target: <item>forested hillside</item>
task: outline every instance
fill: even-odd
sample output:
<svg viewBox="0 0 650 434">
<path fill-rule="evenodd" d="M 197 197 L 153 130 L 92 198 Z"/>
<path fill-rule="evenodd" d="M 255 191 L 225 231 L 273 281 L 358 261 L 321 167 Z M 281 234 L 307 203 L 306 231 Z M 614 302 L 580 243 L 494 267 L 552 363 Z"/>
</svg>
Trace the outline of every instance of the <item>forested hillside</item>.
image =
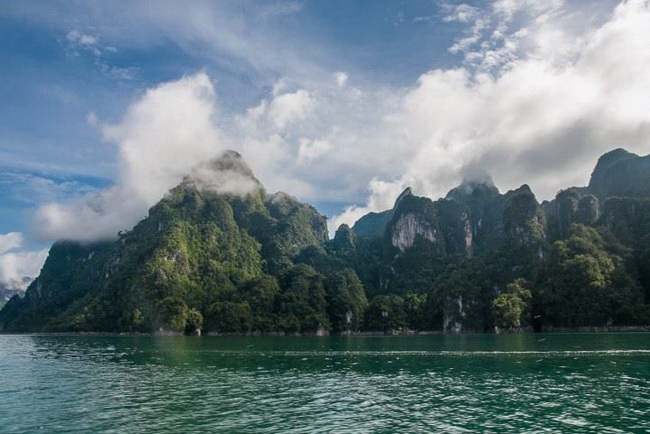
<svg viewBox="0 0 650 434">
<path fill-rule="evenodd" d="M 15 295 L 0 312 L 1 331 L 202 332 L 344 333 L 362 331 L 478 331 L 567 328 L 591 326 L 650 325 L 650 156 L 640 157 L 619 148 L 600 157 L 588 186 L 563 189 L 553 201 L 540 203 L 527 185 L 502 194 L 490 180 L 467 180 L 439 200 L 416 196 L 408 188 L 397 198 L 393 209 L 363 217 L 352 228 L 342 224 L 333 239 L 327 240 L 326 219 L 313 208 L 283 193 L 268 194 L 236 152 L 228 152 L 189 176 L 149 211 L 149 216 L 114 240 L 85 245 L 63 241 L 54 244 L 39 277 L 30 285 L 23 299 Z M 205 180 L 205 171 L 229 176 L 248 188 L 228 191 Z"/>
</svg>

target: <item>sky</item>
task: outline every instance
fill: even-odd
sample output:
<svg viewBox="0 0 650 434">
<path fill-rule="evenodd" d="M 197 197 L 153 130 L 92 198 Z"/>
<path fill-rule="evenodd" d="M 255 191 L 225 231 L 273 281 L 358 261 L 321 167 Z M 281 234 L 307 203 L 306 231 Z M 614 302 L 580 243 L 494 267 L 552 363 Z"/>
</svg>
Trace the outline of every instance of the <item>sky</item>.
<svg viewBox="0 0 650 434">
<path fill-rule="evenodd" d="M 202 163 L 230 148 L 239 152 L 269 192 L 284 191 L 315 206 L 329 218 L 330 231 L 342 223 L 351 224 L 367 212 L 389 209 L 402 190 L 410 185 L 415 193 L 437 199 L 464 180 L 490 176 L 502 192 L 528 183 L 539 200 L 552 199 L 559 189 L 587 183 L 598 156 L 620 146 L 644 156 L 650 152 L 650 8 L 647 0 L 547 0 L 447 1 L 443 0 L 223 1 L 60 1 L 2 0 L 0 4 L 0 285 L 24 288 L 23 276 L 36 276 L 53 241 L 60 239 L 88 242 L 114 237 L 118 231 L 131 228 L 173 186 Z"/>
</svg>

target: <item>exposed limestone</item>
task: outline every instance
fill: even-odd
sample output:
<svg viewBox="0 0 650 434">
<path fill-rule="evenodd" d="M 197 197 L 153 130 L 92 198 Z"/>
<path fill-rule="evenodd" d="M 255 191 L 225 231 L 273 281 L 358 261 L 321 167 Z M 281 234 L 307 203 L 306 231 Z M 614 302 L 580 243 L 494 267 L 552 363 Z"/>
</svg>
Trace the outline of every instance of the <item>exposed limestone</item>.
<svg viewBox="0 0 650 434">
<path fill-rule="evenodd" d="M 464 223 L 465 241 L 465 249 L 468 256 L 472 256 L 474 251 L 473 240 L 473 232 L 472 227 L 468 213 L 464 213 L 462 217 Z"/>
<path fill-rule="evenodd" d="M 407 213 L 400 216 L 400 217 L 393 227 L 391 242 L 393 246 L 398 248 L 402 252 L 403 252 L 412 247 L 417 236 L 419 235 L 432 242 L 436 242 L 436 230 L 432 228 L 425 222 L 420 221 L 414 213 Z"/>
</svg>

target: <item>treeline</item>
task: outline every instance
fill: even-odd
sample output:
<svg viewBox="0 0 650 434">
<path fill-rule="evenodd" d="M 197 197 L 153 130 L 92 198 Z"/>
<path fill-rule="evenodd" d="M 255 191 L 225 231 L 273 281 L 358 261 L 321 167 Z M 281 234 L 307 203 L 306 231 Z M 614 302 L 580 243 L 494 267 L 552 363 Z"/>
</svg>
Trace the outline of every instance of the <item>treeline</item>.
<svg viewBox="0 0 650 434">
<path fill-rule="evenodd" d="M 325 266 L 328 256 L 325 249 L 321 249 L 321 273 L 306 263 L 292 266 L 278 278 L 266 275 L 250 280 L 240 287 L 222 293 L 218 300 L 208 306 L 192 305 L 177 297 L 162 299 L 164 315 L 158 323 L 168 329 L 191 332 L 200 327 L 206 332 L 237 333 L 267 332 L 294 333 L 346 333 L 364 331 L 469 331 L 516 330 L 546 327 L 630 326 L 650 324 L 650 307 L 646 304 L 644 290 L 635 278 L 632 250 L 593 228 L 574 223 L 569 229 L 567 238 L 553 243 L 528 274 L 529 278 L 519 277 L 509 280 L 514 273 L 505 257 L 495 255 L 466 258 L 445 268 L 423 291 L 372 295 L 368 301 L 365 287 L 352 268 L 337 269 L 330 264 L 336 259 L 329 256 L 330 266 Z M 136 321 L 132 326 L 132 331 L 149 331 Z"/>
</svg>

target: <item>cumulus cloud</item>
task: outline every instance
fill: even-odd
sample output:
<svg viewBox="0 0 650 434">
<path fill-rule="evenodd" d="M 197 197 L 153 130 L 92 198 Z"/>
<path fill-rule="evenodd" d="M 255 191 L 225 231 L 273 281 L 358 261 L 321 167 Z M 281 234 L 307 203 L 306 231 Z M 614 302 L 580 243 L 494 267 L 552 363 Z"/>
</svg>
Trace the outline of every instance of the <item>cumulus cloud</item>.
<svg viewBox="0 0 650 434">
<path fill-rule="evenodd" d="M 295 92 L 283 94 L 276 96 L 271 102 L 268 107 L 268 114 L 270 118 L 277 127 L 281 129 L 288 125 L 289 123 L 303 120 L 308 117 L 314 105 L 313 99 L 307 91 L 301 89 Z"/>
<path fill-rule="evenodd" d="M 447 8 L 443 20 L 466 29 L 448 49 L 460 60 L 455 67 L 426 70 L 412 86 L 393 88 L 365 82 L 360 76 L 351 87 L 344 72 L 332 71 L 306 79 L 304 75 L 280 78 L 266 98 L 240 113 L 220 112 L 211 80 L 202 73 L 150 89 L 129 109 L 120 123 L 104 128 L 106 138 L 119 144 L 120 175 L 115 186 L 85 201 L 65 204 L 56 203 L 40 208 L 38 226 L 47 236 L 69 238 L 108 236 L 131 225 L 191 168 L 227 148 L 239 150 L 269 191 L 283 190 L 308 201 L 344 200 L 358 204 L 332 219 L 332 228 L 343 222 L 351 224 L 366 212 L 389 209 L 402 189 L 411 185 L 416 193 L 438 198 L 462 181 L 463 174 L 479 171 L 490 173 L 500 190 L 514 189 L 524 182 L 530 184 L 538 198 L 551 199 L 559 188 L 586 184 L 598 156 L 617 146 L 646 155 L 650 146 L 650 11 L 644 0 L 631 0 L 621 3 L 607 15 L 592 15 L 590 8 L 573 9 L 562 1 L 500 0 L 483 7 L 461 5 Z M 230 40 L 238 48 L 240 37 Z"/>
<path fill-rule="evenodd" d="M 211 161 L 225 150 L 231 148 L 245 151 L 255 169 L 272 180 L 271 186 L 305 195 L 311 194 L 311 186 L 289 171 L 283 174 L 282 165 L 290 161 L 297 165 L 298 142 L 294 142 L 296 124 L 305 122 L 316 107 L 316 100 L 304 89 L 290 90 L 285 83 L 279 83 L 270 98 L 262 101 L 240 117 L 232 118 L 220 112 L 213 82 L 205 73 L 201 72 L 176 81 L 164 83 L 147 91 L 129 107 L 120 122 L 102 126 L 105 140 L 117 144 L 119 174 L 115 185 L 77 200 L 48 202 L 38 208 L 32 226 L 38 238 L 51 240 L 60 239 L 83 241 L 114 238 L 120 230 L 129 229 L 146 215 L 148 209 L 188 175 L 197 187 L 223 193 L 244 194 L 259 186 L 249 173 L 214 166 Z M 328 143 L 313 140 L 304 143 L 301 159 L 309 163 L 328 150 Z M 92 111 L 88 116 L 93 121 L 97 120 Z"/>
<path fill-rule="evenodd" d="M 15 290 L 25 290 L 30 281 L 37 276 L 44 262 L 47 257 L 48 249 L 33 251 L 23 249 L 24 238 L 22 233 L 16 232 L 12 232 L 5 234 L 0 234 L 0 286 L 6 289 Z"/>
<path fill-rule="evenodd" d="M 491 173 L 499 187 L 509 189 L 527 181 L 540 198 L 551 198 L 561 188 L 573 185 L 585 185 L 598 156 L 618 145 L 646 155 L 650 147 L 650 78 L 646 72 L 650 66 L 650 50 L 645 49 L 650 43 L 650 12 L 646 1 L 632 0 L 619 4 L 608 19 L 575 35 L 575 20 L 590 22 L 583 16 L 570 20 L 563 15 L 560 2 L 497 2 L 492 10 L 478 14 L 470 29 L 476 40 L 459 40 L 467 63 L 460 68 L 432 70 L 421 76 L 417 85 L 404 95 L 399 108 L 384 119 L 380 127 L 382 132 L 404 150 L 403 158 L 408 160 L 406 170 L 391 183 L 395 186 L 413 185 L 417 192 L 433 197 L 441 196 L 458 181 L 465 167 L 480 167 Z M 376 181 L 369 184 L 370 196 L 365 207 L 351 207 L 333 221 L 349 223 L 363 212 L 380 210 L 388 202 L 377 199 L 387 187 L 378 188 Z M 501 37 L 495 43 L 492 33 L 482 32 L 488 20 L 496 20 Z M 511 28 L 513 15 L 523 13 L 531 19 Z"/>
<path fill-rule="evenodd" d="M 330 220 L 332 231 L 341 223 L 351 223 L 367 212 L 390 208 L 401 189 L 411 185 L 416 193 L 438 198 L 461 182 L 465 174 L 478 171 L 492 175 L 497 186 L 506 191 L 528 182 L 540 199 L 551 199 L 560 188 L 586 184 L 597 157 L 618 145 L 645 154 L 650 146 L 649 124 L 650 84 L 644 71 L 650 67 L 650 52 L 641 48 L 650 42 L 650 16 L 644 1 L 623 2 L 607 16 L 592 17 L 589 10 L 573 11 L 561 2 L 503 1 L 491 3 L 486 9 L 460 7 L 449 11 L 449 20 L 465 24 L 469 29 L 454 43 L 463 62 L 457 67 L 426 71 L 411 88 L 396 89 L 319 85 L 306 88 L 312 100 L 309 115 L 281 128 L 260 121 L 264 108 L 258 107 L 239 119 L 243 128 L 237 134 L 247 157 L 266 159 L 253 167 L 261 169 L 261 180 L 308 200 L 334 200 L 342 198 L 359 203 Z M 368 198 L 359 197 L 365 189 Z"/>
<path fill-rule="evenodd" d="M 225 149 L 224 140 L 214 122 L 217 110 L 213 84 L 206 74 L 200 73 L 150 89 L 130 107 L 119 123 L 104 126 L 104 136 L 109 141 L 117 143 L 119 154 L 119 176 L 115 186 L 80 200 L 48 203 L 38 209 L 33 227 L 39 236 L 48 239 L 88 240 L 114 237 L 118 231 L 129 228 L 146 214 L 147 210 L 160 199 L 198 164 L 216 156 Z"/>
</svg>

